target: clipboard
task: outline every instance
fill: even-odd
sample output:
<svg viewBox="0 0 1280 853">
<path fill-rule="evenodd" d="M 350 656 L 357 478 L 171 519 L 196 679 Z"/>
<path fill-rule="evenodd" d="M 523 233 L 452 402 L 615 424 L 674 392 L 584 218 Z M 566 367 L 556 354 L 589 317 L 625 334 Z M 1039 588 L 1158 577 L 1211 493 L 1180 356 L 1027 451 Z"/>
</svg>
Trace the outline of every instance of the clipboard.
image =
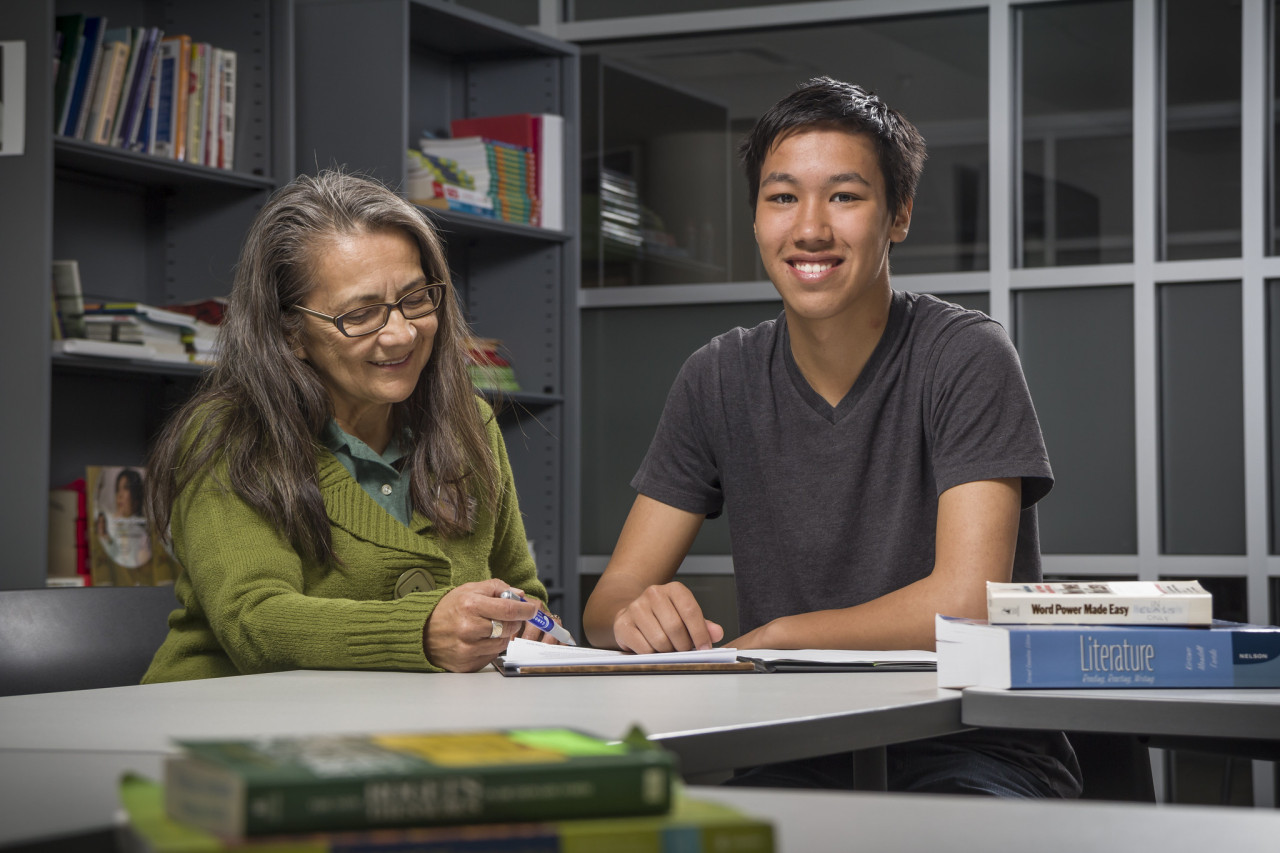
<svg viewBox="0 0 1280 853">
<path fill-rule="evenodd" d="M 666 674 L 737 672 L 754 673 L 763 671 L 750 661 L 631 664 L 588 664 L 554 665 L 531 667 L 508 667 L 498 659 L 490 665 L 505 677 L 580 675 L 609 675 Z"/>
<path fill-rule="evenodd" d="M 519 639 L 511 641 L 506 652 L 491 664 L 504 676 L 560 675 L 661 674 L 729 672 L 749 673 L 936 672 L 936 652 L 913 650 L 864 651 L 854 650 L 792 650 L 750 649 L 741 653 L 732 648 L 634 655 L 608 650 L 581 649 L 576 647 L 551 646 Z M 507 659 L 514 654 L 515 662 Z"/>
</svg>

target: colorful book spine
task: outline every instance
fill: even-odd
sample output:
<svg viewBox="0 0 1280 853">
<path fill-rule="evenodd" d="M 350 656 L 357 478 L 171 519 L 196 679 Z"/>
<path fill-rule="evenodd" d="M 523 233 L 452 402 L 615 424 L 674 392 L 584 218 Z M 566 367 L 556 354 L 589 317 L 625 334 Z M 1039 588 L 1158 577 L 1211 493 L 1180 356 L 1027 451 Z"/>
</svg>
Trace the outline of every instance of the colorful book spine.
<svg viewBox="0 0 1280 853">
<path fill-rule="evenodd" d="M 939 687 L 977 686 L 1020 689 L 1061 688 L 1280 688 L 1280 627 L 1216 621 L 1210 627 L 1075 625 L 992 625 L 987 622 L 939 615 L 936 619 L 936 631 Z"/>
<path fill-rule="evenodd" d="M 988 621 L 992 624 L 1030 624 L 1209 625 L 1212 620 L 1212 595 L 1197 581 L 1144 581 L 1005 583 L 987 582 Z"/>
<path fill-rule="evenodd" d="M 140 853 L 214 853 L 225 850 L 241 853 L 414 853 L 430 851 L 445 853 L 609 853 L 770 853 L 775 849 L 772 823 L 710 800 L 676 796 L 669 814 L 637 817 L 460 825 L 434 828 L 419 827 L 300 835 L 274 835 L 227 843 L 199 829 L 170 820 L 164 815 L 163 789 L 156 783 L 130 773 L 121 780 L 120 797 L 127 819 L 120 836 L 126 849 Z"/>
<path fill-rule="evenodd" d="M 674 755 L 643 740 L 612 743 L 566 729 L 525 729 L 521 730 L 282 738 L 272 740 L 184 742 L 185 754 L 168 759 L 165 770 L 166 808 L 169 817 L 229 838 L 284 832 L 307 832 L 666 813 L 675 776 Z"/>
</svg>

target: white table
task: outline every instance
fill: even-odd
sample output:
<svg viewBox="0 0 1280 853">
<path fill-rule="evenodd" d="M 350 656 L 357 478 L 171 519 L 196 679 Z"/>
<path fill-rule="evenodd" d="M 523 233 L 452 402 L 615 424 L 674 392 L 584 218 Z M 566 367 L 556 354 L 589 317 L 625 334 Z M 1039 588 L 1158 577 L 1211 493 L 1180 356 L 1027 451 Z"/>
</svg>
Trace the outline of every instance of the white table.
<svg viewBox="0 0 1280 853">
<path fill-rule="evenodd" d="M 816 853 L 855 850 L 913 853 L 1021 853 L 1031 847 L 1038 853 L 1127 853 L 1156 849 L 1163 853 L 1202 853 L 1221 849 L 1233 853 L 1274 852 L 1280 835 L 1280 811 L 1196 806 L 1160 806 L 1074 802 L 1018 801 L 956 796 L 733 789 L 694 787 L 688 791 L 695 796 L 718 800 L 773 821 L 780 853 Z M 39 823 L 32 815 L 57 812 L 63 817 L 51 833 L 46 820 L 39 835 L 79 836 L 109 827 L 115 808 L 115 779 L 125 769 L 158 775 L 161 756 L 153 753 L 46 751 L 0 752 L 0 799 L 14 815 L 6 815 L 0 843 L 34 837 L 30 830 Z M 42 778 L 68 787 L 54 800 L 40 793 Z M 108 849 L 109 838 L 100 832 L 86 837 Z M 8 822 L 17 817 L 17 831 Z"/>
<path fill-rule="evenodd" d="M 991 688 L 967 688 L 963 691 L 962 718 L 967 725 L 980 726 L 1078 730 L 1154 735 L 1222 738 L 1280 742 L 1280 689 L 1091 689 L 1069 690 L 1003 690 Z"/>
<path fill-rule="evenodd" d="M 67 831 L 71 820 L 79 830 L 103 825 L 115 803 L 114 770 L 156 772 L 175 739 L 379 731 L 557 725 L 574 727 L 603 737 L 620 738 L 634 723 L 678 754 L 686 779 L 743 766 L 855 750 L 882 774 L 884 745 L 962 731 L 959 691 L 937 689 L 934 673 L 743 673 L 505 678 L 492 670 L 474 674 L 298 671 L 186 682 L 0 698 L 0 843 Z M 75 770 L 86 754 L 97 772 Z"/>
<path fill-rule="evenodd" d="M 963 689 L 962 720 L 967 725 L 1132 734 L 1146 736 L 1148 746 L 1163 749 L 1187 749 L 1272 762 L 1280 760 L 1280 689 L 1091 689 L 1069 690 L 1006 690 L 976 687 Z M 1265 764 L 1253 764 L 1254 803 L 1265 806 L 1277 801 L 1275 768 Z"/>
</svg>

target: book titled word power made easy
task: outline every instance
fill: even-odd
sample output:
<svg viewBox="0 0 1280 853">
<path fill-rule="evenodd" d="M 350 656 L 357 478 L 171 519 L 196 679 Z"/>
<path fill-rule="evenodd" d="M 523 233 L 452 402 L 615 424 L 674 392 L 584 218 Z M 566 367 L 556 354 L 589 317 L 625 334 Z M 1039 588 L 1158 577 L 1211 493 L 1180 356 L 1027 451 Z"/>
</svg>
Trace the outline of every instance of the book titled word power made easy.
<svg viewBox="0 0 1280 853">
<path fill-rule="evenodd" d="M 992 625 L 984 621 L 938 615 L 936 622 L 938 680 L 941 687 L 1050 688 L 1125 688 L 1280 687 L 1280 627 L 1216 621 L 1207 627 L 1151 627 L 1067 624 Z"/>
</svg>

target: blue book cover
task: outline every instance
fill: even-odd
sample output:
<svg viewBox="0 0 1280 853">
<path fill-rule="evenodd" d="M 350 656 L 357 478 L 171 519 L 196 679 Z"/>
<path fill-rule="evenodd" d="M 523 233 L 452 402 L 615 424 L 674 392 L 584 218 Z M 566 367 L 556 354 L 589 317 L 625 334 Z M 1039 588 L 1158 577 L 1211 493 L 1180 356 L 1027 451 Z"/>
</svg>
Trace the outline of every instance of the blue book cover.
<svg viewBox="0 0 1280 853">
<path fill-rule="evenodd" d="M 939 616 L 936 623 L 939 685 L 946 687 L 981 686 L 1005 688 L 1275 688 L 1280 687 L 1280 627 L 1216 621 L 1209 627 L 1080 625 L 1076 624 L 988 625 L 985 621 Z"/>
<path fill-rule="evenodd" d="M 83 28 L 83 42 L 68 99 L 66 115 L 60 133 L 65 136 L 75 136 L 84 103 L 91 85 L 93 71 L 103 39 L 103 34 L 106 24 L 106 18 L 101 16 L 90 16 L 85 18 Z"/>
</svg>

